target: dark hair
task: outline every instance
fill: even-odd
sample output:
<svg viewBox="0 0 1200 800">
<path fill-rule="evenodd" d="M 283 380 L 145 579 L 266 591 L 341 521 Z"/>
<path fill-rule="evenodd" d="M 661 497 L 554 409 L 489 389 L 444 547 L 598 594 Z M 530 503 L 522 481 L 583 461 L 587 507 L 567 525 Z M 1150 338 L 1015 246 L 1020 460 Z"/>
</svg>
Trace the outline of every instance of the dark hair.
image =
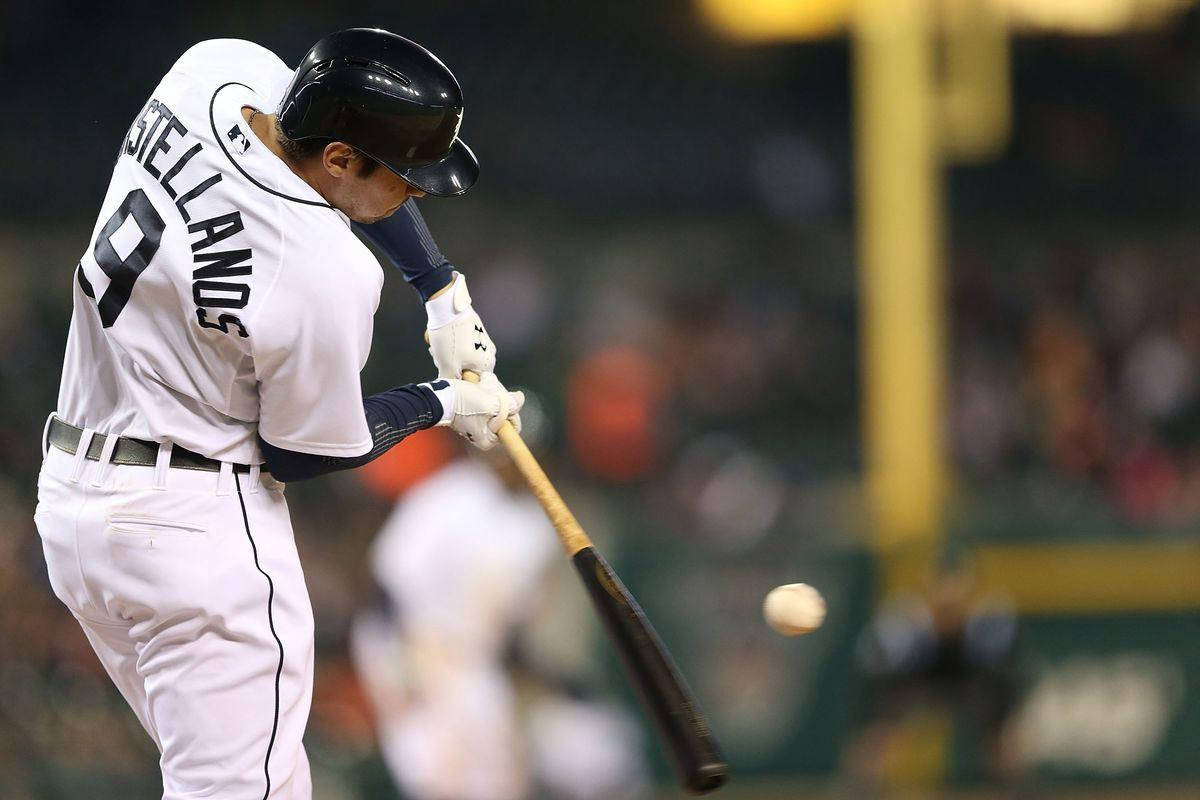
<svg viewBox="0 0 1200 800">
<path fill-rule="evenodd" d="M 361 157 L 361 164 L 358 175 L 364 178 L 370 176 L 381 163 L 359 150 L 355 150 Z"/>
<path fill-rule="evenodd" d="M 274 127 L 281 149 L 288 160 L 298 164 L 320 155 L 326 146 L 334 140 L 326 137 L 307 138 L 302 140 L 295 140 L 288 138 L 282 129 L 277 116 L 274 120 Z M 352 151 L 359 156 L 361 165 L 359 169 L 358 175 L 365 178 L 372 174 L 379 165 L 378 161 L 359 150 L 351 146 Z"/>
</svg>

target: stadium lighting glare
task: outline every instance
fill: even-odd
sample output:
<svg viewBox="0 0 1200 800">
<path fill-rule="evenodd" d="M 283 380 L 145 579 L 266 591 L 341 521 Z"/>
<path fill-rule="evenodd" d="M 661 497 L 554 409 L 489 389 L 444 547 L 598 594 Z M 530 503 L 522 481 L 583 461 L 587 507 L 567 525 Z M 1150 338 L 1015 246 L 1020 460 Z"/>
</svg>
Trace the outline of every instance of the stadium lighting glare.
<svg viewBox="0 0 1200 800">
<path fill-rule="evenodd" d="M 1093 35 L 1117 33 L 1125 30 L 1150 28 L 1164 23 L 1173 15 L 1193 4 L 1194 0 L 987 0 L 993 7 L 1006 14 L 1015 26 Z"/>
<path fill-rule="evenodd" d="M 839 35 L 845 31 L 855 0 L 694 0 L 701 15 L 712 28 L 734 39 L 751 42 L 783 41 L 824 38 Z"/>
<path fill-rule="evenodd" d="M 946 16 L 969 6 L 990 7 L 1017 29 L 1054 31 L 1084 35 L 1103 35 L 1158 26 L 1168 22 L 1172 16 L 1193 5 L 1196 0 L 928 0 L 931 9 Z M 843 34 L 862 0 L 693 0 L 701 16 L 713 29 L 731 38 L 747 42 L 789 41 L 825 38 Z"/>
</svg>

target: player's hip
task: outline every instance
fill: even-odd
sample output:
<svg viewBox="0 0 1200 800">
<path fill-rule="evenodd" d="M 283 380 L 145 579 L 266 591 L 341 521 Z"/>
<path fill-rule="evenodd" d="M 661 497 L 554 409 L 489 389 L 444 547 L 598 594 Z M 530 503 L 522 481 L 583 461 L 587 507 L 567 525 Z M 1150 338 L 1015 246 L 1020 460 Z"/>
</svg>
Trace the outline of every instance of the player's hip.
<svg viewBox="0 0 1200 800">
<path fill-rule="evenodd" d="M 37 520 L 42 539 L 63 537 L 78 545 L 101 539 L 109 546 L 127 550 L 151 550 L 164 554 L 157 558 L 164 561 L 168 552 L 192 552 L 198 558 L 210 548 L 216 558 L 235 543 L 249 546 L 254 539 L 269 546 L 270 551 L 294 554 L 294 541 L 282 484 L 255 468 L 218 462 L 213 469 L 173 466 L 169 448 L 164 447 L 155 464 L 114 463 L 115 437 L 109 437 L 99 456 L 82 441 L 74 454 L 52 444 L 47 445 L 39 478 Z"/>
<path fill-rule="evenodd" d="M 128 436 L 107 434 L 73 425 L 52 414 L 47 421 L 41 440 L 43 455 L 42 475 L 54 477 L 79 489 L 87 488 L 107 492 L 142 489 L 182 491 L 221 496 L 239 489 L 244 493 L 281 492 L 283 485 L 261 471 L 259 466 L 217 460 L 172 443 L 158 443 Z"/>
<path fill-rule="evenodd" d="M 258 627 L 262 610 L 270 599 L 275 612 L 291 619 L 294 630 L 311 630 L 311 614 L 287 508 L 280 486 L 267 476 L 242 473 L 117 464 L 73 455 L 50 445 L 39 477 L 36 522 L 54 591 L 73 612 L 95 623 L 193 619 L 198 626 L 215 615 L 235 629 L 243 624 Z"/>
</svg>

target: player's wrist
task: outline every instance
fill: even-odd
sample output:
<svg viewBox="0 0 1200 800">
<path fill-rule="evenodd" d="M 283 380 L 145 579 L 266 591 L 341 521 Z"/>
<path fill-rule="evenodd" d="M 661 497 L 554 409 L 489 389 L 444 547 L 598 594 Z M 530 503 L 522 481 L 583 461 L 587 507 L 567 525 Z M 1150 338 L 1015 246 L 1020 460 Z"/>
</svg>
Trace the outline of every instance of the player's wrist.
<svg viewBox="0 0 1200 800">
<path fill-rule="evenodd" d="M 466 285 L 465 276 L 455 271 L 452 283 L 448 284 L 425 303 L 428 320 L 427 326 L 429 330 L 434 330 L 445 326 L 472 310 L 472 301 Z"/>
<path fill-rule="evenodd" d="M 429 271 L 416 276 L 410 277 L 406 275 L 405 279 L 419 294 L 422 303 L 427 302 L 448 289 L 454 282 L 456 272 L 448 261 Z"/>
<path fill-rule="evenodd" d="M 457 392 L 454 381 L 439 380 L 428 383 L 420 384 L 432 391 L 442 407 L 442 417 L 434 423 L 434 427 L 442 427 L 449 426 L 453 420 L 457 398 Z"/>
</svg>

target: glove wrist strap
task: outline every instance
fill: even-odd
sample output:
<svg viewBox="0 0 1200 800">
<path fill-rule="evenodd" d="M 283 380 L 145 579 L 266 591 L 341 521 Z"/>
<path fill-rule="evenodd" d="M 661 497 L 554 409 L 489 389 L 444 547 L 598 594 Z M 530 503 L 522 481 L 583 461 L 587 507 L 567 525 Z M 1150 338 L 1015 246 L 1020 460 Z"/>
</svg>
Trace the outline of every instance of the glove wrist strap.
<svg viewBox="0 0 1200 800">
<path fill-rule="evenodd" d="M 450 425 L 453 419 L 457 393 L 453 381 L 437 380 L 432 382 L 420 384 L 430 389 L 441 404 L 443 413 L 441 418 L 433 426 L 442 427 Z"/>
<path fill-rule="evenodd" d="M 439 296 L 425 303 L 428 319 L 428 329 L 433 330 L 449 324 L 472 308 L 471 298 L 467 289 L 465 276 L 455 271 L 454 276 L 454 282 L 450 288 Z"/>
</svg>

